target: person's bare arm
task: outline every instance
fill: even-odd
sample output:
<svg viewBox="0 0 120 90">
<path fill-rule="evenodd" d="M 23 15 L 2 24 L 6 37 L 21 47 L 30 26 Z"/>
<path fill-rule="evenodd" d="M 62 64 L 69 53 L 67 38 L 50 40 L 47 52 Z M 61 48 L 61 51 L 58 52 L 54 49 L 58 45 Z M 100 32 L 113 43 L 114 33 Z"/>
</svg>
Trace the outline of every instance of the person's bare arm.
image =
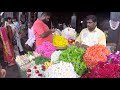
<svg viewBox="0 0 120 90">
<path fill-rule="evenodd" d="M 80 47 L 78 48 L 83 48 L 87 49 L 89 46 L 84 44 L 78 43 L 80 42 L 75 42 L 75 46 Z"/>
<path fill-rule="evenodd" d="M 89 46 L 84 44 L 83 45 L 82 43 L 81 48 L 83 48 L 87 49 Z"/>
<path fill-rule="evenodd" d="M 40 35 L 42 38 L 46 38 L 48 36 L 55 31 L 53 30 L 55 29 L 50 29 L 52 30 L 48 30 L 48 31 L 43 33 Z"/>
<path fill-rule="evenodd" d="M 51 33 L 55 31 L 54 29 L 50 29 L 46 32 L 44 32 L 44 27 L 41 25 L 37 24 L 34 26 L 32 27 L 35 27 L 35 33 L 39 34 L 41 36 L 39 37 L 45 38 L 51 34 Z"/>
<path fill-rule="evenodd" d="M 77 41 L 76 43 L 75 41 L 75 46 L 79 47 L 80 45 L 81 44 Z"/>
</svg>

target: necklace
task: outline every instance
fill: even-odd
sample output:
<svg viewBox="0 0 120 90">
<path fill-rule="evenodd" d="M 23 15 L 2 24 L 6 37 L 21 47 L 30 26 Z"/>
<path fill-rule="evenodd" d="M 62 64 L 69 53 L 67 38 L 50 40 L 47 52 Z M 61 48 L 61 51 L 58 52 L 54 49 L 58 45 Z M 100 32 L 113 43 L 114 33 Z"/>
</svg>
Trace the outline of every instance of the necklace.
<svg viewBox="0 0 120 90">
<path fill-rule="evenodd" d="M 118 27 L 120 22 L 118 21 L 117 20 L 116 27 L 113 27 L 112 24 L 112 20 L 110 20 L 109 23 L 110 23 L 110 27 L 111 29 L 116 30 Z"/>
</svg>

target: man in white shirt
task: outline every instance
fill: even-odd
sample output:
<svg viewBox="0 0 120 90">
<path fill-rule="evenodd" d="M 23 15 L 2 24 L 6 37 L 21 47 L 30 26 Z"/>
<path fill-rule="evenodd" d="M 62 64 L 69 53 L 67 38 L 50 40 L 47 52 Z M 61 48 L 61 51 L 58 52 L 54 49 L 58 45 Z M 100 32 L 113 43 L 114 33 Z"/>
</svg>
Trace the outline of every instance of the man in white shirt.
<svg viewBox="0 0 120 90">
<path fill-rule="evenodd" d="M 29 51 L 30 49 L 30 51 L 34 49 L 35 36 L 33 32 L 33 23 L 28 23 L 28 39 L 25 44 L 25 46 Z"/>
</svg>

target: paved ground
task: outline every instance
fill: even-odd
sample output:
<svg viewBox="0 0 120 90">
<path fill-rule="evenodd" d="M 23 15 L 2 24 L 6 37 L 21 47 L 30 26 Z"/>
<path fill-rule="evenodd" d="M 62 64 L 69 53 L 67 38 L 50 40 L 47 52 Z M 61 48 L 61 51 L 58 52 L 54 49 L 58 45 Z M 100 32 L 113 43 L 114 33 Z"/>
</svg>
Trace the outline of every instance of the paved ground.
<svg viewBox="0 0 120 90">
<path fill-rule="evenodd" d="M 6 73 L 6 78 L 20 78 L 20 73 L 18 68 L 17 65 L 12 66 L 8 66 L 5 62 L 4 64 L 3 57 L 0 57 L 0 62 L 3 68 L 6 70 L 7 74 Z M 0 54 L 0 56 L 1 56 L 1 55 Z"/>
</svg>

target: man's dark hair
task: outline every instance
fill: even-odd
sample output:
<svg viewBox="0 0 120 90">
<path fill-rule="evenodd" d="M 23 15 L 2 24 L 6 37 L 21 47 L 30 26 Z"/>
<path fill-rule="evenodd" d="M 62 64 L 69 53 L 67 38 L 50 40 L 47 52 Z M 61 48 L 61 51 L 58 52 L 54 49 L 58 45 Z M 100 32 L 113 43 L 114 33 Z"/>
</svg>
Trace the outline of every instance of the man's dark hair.
<svg viewBox="0 0 120 90">
<path fill-rule="evenodd" d="M 97 17 L 94 15 L 88 15 L 86 18 L 86 20 L 90 20 L 90 18 L 93 22 L 97 22 Z"/>
<path fill-rule="evenodd" d="M 51 16 L 51 13 L 49 12 L 44 12 L 40 15 L 42 16 L 44 15 L 47 16 Z"/>
<path fill-rule="evenodd" d="M 12 18 L 15 19 L 17 21 L 19 20 L 15 17 Z"/>
</svg>

